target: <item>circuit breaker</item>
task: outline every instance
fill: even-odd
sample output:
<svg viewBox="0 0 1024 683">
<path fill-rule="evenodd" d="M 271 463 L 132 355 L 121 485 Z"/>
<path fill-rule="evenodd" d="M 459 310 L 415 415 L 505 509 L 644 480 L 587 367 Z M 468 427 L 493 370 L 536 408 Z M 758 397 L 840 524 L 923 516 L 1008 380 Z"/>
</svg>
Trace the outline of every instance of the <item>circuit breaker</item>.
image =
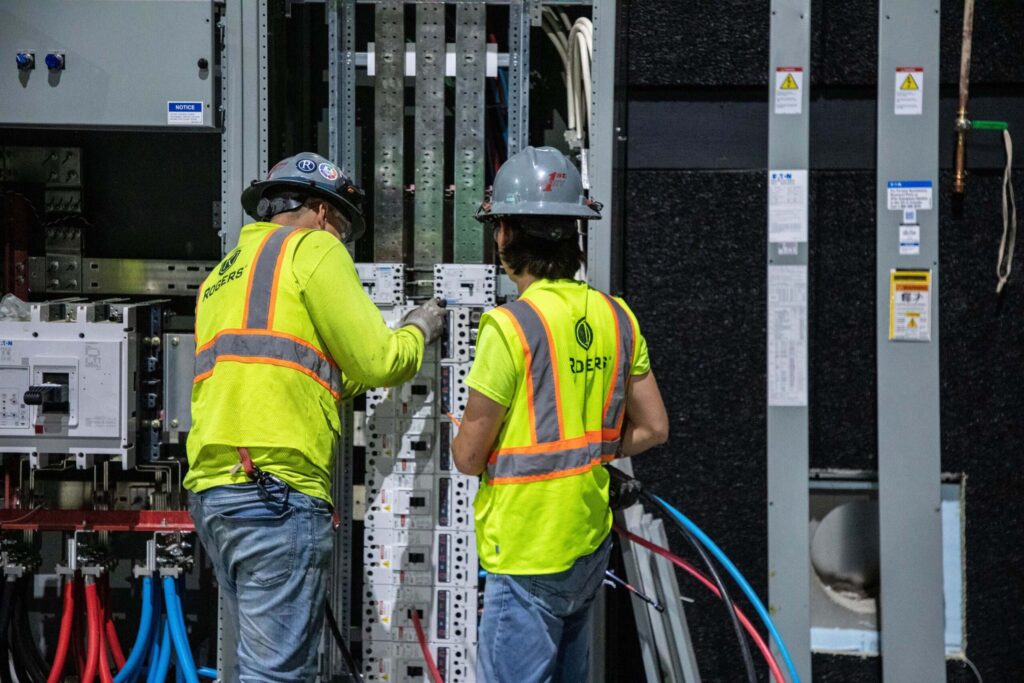
<svg viewBox="0 0 1024 683">
<path fill-rule="evenodd" d="M 368 391 L 366 398 L 364 433 L 366 506 L 364 515 L 363 674 L 366 681 L 430 682 L 430 675 L 420 649 L 411 616 L 414 611 L 420 618 L 429 648 L 446 683 L 475 682 L 476 633 L 479 608 L 479 566 L 474 534 L 472 505 L 480 480 L 457 472 L 449 450 L 469 394 L 464 382 L 473 359 L 476 333 L 482 314 L 496 304 L 495 266 L 440 264 L 434 269 L 434 295 L 447 301 L 448 319 L 439 342 L 427 347 L 420 372 L 405 385 Z M 402 268 L 394 264 L 356 264 L 365 290 L 381 308 L 386 322 L 395 327 L 414 304 L 405 300 Z"/>
<path fill-rule="evenodd" d="M 137 458 L 149 460 L 159 456 L 162 403 L 160 337 L 161 312 L 158 304 L 52 302 L 31 304 L 29 320 L 0 320 L 0 453 L 28 454 L 34 468 L 73 456 L 78 469 L 91 467 L 98 458 L 118 461 L 126 469 L 134 467 Z"/>
</svg>

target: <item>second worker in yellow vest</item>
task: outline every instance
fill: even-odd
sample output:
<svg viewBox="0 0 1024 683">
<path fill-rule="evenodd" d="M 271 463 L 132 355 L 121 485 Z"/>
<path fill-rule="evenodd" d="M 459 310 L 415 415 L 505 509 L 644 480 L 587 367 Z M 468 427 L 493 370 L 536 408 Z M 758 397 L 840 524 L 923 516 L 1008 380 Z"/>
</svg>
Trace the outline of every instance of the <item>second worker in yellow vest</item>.
<svg viewBox="0 0 1024 683">
<path fill-rule="evenodd" d="M 459 471 L 483 476 L 475 504 L 477 546 L 481 564 L 487 572 L 483 614 L 478 633 L 477 680 L 488 683 L 573 683 L 587 680 L 592 602 L 604 578 L 610 546 L 609 474 L 601 465 L 617 457 L 634 455 L 667 440 L 668 421 L 636 319 L 625 303 L 574 279 L 583 259 L 577 222 L 600 217 L 595 205 L 584 197 L 580 175 L 566 157 L 553 148 L 526 148 L 503 164 L 495 177 L 492 202 L 483 204 L 477 217 L 493 226 L 502 266 L 518 287 L 519 300 L 486 313 L 481 320 L 474 363 L 466 381 L 471 393 L 452 451 Z"/>
<path fill-rule="evenodd" d="M 443 308 L 431 301 L 408 314 L 401 328 L 392 332 L 364 291 L 344 242 L 362 234 L 361 193 L 332 162 L 310 152 L 278 162 L 263 182 L 254 182 L 241 197 L 246 212 L 263 220 L 243 227 L 237 245 L 203 284 L 197 298 L 195 377 L 192 396 L 192 426 L 187 446 L 190 469 L 185 479 L 196 529 L 216 571 L 227 623 L 235 632 L 238 671 L 225 674 L 243 683 L 314 680 L 332 548 L 331 481 L 333 452 L 341 429 L 337 402 L 374 386 L 391 386 L 407 381 L 419 370 L 425 344 L 438 337 L 443 325 Z"/>
</svg>

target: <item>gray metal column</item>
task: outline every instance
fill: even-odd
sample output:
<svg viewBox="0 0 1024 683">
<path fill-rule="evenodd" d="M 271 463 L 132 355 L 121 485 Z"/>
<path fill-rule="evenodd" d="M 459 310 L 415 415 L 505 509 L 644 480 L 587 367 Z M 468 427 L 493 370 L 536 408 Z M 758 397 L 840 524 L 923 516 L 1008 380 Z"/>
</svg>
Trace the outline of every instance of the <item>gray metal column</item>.
<svg viewBox="0 0 1024 683">
<path fill-rule="evenodd" d="M 443 0 L 422 0 L 416 7 L 415 127 L 414 132 L 415 154 L 415 197 L 413 243 L 413 264 L 417 271 L 432 271 L 434 265 L 443 261 L 442 243 L 444 183 L 445 117 L 445 65 L 446 53 L 445 30 L 445 8 Z"/>
<path fill-rule="evenodd" d="M 358 183 L 355 149 L 355 121 L 356 113 L 355 90 L 355 0 L 330 0 L 327 11 L 329 46 L 329 146 L 331 158 L 341 169 Z"/>
<path fill-rule="evenodd" d="M 479 263 L 483 257 L 484 229 L 473 217 L 484 196 L 485 131 L 486 53 L 485 37 L 487 8 L 483 2 L 461 2 L 456 9 L 456 60 L 454 156 L 455 187 L 453 233 L 453 260 L 457 263 Z"/>
<path fill-rule="evenodd" d="M 240 194 L 251 180 L 263 177 L 269 166 L 268 153 L 267 50 L 267 0 L 226 0 L 224 13 L 220 23 L 224 40 L 221 54 L 223 127 L 221 161 L 221 231 L 222 253 L 226 254 L 236 245 L 241 226 L 250 220 L 241 209 Z"/>
<path fill-rule="evenodd" d="M 375 136 L 374 220 L 374 259 L 381 262 L 404 262 L 404 173 L 403 162 L 404 138 L 405 38 L 404 3 L 400 0 L 386 0 L 376 5 L 375 104 L 374 132 Z"/>
<path fill-rule="evenodd" d="M 589 221 L 587 241 L 587 280 L 595 288 L 608 292 L 617 291 L 621 283 L 617 282 L 617 259 L 621 258 L 621 248 L 615 216 L 621 214 L 617 209 L 614 191 L 615 151 L 619 145 L 620 131 L 616 119 L 615 79 L 616 71 L 616 0 L 594 0 L 592 17 L 594 28 L 594 47 L 592 77 L 593 120 L 589 134 L 587 168 L 591 196 L 604 204 L 601 220 Z"/>
<path fill-rule="evenodd" d="M 768 278 L 768 336 L 767 345 L 768 387 L 767 428 L 768 537 L 768 585 L 770 609 L 802 680 L 811 681 L 810 620 L 808 377 L 807 366 L 808 336 L 807 298 L 808 244 L 807 207 L 809 130 L 810 0 L 771 0 L 770 43 L 768 173 L 769 222 L 767 252 Z"/>
<path fill-rule="evenodd" d="M 508 123 L 508 155 L 511 156 L 528 146 L 529 124 L 529 85 L 531 17 L 534 0 L 510 0 L 509 11 L 509 78 Z"/>
<path fill-rule="evenodd" d="M 880 519 L 880 632 L 884 681 L 945 681 L 943 588 L 940 495 L 939 325 L 938 321 L 939 277 L 938 187 L 940 0 L 880 0 L 877 149 L 877 306 L 879 507 Z M 921 321 L 930 331 L 930 341 L 918 333 L 902 336 L 917 337 L 919 341 L 890 340 L 890 281 L 893 270 L 931 271 L 930 320 Z M 912 239 L 902 239 L 916 227 L 919 238 L 915 247 Z M 902 307 L 918 299 L 893 302 Z"/>
</svg>

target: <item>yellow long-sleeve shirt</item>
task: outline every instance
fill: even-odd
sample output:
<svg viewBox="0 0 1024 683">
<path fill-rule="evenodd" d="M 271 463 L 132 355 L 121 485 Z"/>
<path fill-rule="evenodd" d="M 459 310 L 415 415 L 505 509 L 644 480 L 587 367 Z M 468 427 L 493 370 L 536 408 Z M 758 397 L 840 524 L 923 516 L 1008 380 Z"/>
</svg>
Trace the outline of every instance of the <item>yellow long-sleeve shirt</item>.
<svg viewBox="0 0 1024 683">
<path fill-rule="evenodd" d="M 291 264 L 291 275 L 323 347 L 343 372 L 343 398 L 349 398 L 375 386 L 393 386 L 412 379 L 420 367 L 423 351 L 423 336 L 417 328 L 408 326 L 393 331 L 387 327 L 378 309 L 364 292 L 350 255 L 338 240 L 326 232 L 312 232 L 303 236 L 295 249 Z M 247 482 L 244 472 L 230 472 L 238 462 L 237 446 L 247 446 L 256 465 L 281 479 L 297 490 L 329 501 L 333 453 L 316 452 L 322 440 L 295 433 L 292 448 L 260 448 L 260 434 L 254 434 L 247 443 L 219 444 L 204 437 L 203 423 L 227 420 L 247 408 L 200 382 L 193 390 L 193 425 L 188 444 L 190 468 L 183 484 L 195 493 L 214 486 Z M 262 239 L 279 225 L 261 222 L 245 226 L 240 233 L 239 246 Z M 273 392 L 270 387 L 252 386 L 251 401 L 271 401 Z M 315 415 L 321 406 L 310 406 Z M 266 429 L 277 429 L 278 425 L 266 425 Z M 324 423 L 322 429 L 331 429 L 331 425 Z"/>
</svg>

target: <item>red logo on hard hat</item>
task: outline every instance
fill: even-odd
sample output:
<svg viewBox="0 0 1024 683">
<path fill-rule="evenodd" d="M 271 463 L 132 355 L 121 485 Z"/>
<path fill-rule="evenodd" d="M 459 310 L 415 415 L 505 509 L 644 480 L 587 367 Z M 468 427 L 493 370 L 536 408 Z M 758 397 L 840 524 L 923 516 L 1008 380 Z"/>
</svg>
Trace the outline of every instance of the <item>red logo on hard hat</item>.
<svg viewBox="0 0 1024 683">
<path fill-rule="evenodd" d="M 562 172 L 551 172 L 548 176 L 548 182 L 541 188 L 543 192 L 551 192 L 556 187 L 561 185 L 566 179 L 566 173 Z"/>
</svg>

